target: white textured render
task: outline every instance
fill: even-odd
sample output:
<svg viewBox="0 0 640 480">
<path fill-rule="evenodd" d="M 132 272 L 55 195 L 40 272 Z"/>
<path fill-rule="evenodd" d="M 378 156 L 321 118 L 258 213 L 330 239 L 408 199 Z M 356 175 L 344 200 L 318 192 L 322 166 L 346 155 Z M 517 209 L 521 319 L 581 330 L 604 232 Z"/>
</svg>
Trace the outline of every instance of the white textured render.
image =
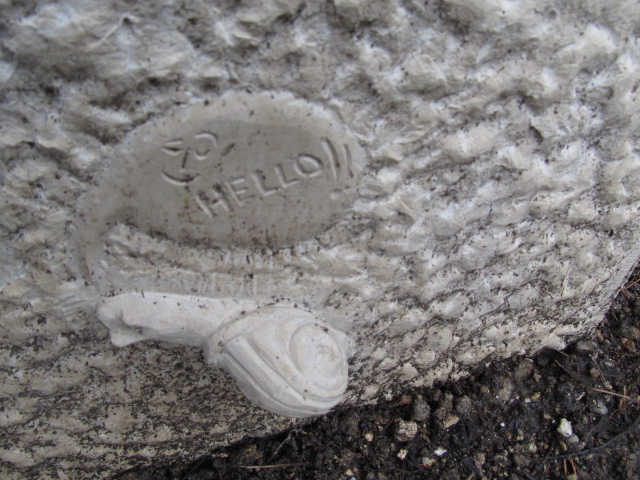
<svg viewBox="0 0 640 480">
<path fill-rule="evenodd" d="M 399 1 L 149 1 L 145 2 L 62 0 L 54 3 L 0 0 L 0 429 L 0 477 L 97 478 L 140 463 L 203 454 L 215 446 L 246 435 L 267 434 L 295 423 L 248 403 L 227 374 L 207 365 L 200 349 L 149 340 L 117 349 L 96 314 L 101 301 L 130 289 L 301 307 L 354 342 L 344 403 L 371 402 L 405 388 L 459 376 L 488 359 L 559 346 L 594 327 L 640 254 L 639 58 L 640 6 L 634 1 Z M 353 199 L 335 213 L 335 222 L 317 235 L 289 244 L 252 248 L 244 242 L 220 244 L 172 238 L 124 220 L 110 224 L 98 251 L 123 274 L 103 283 L 90 275 L 81 251 L 83 202 L 100 186 L 109 166 L 125 161 L 127 139 L 181 106 L 214 100 L 229 92 L 281 92 L 331 112 L 366 151 L 366 162 Z"/>
</svg>

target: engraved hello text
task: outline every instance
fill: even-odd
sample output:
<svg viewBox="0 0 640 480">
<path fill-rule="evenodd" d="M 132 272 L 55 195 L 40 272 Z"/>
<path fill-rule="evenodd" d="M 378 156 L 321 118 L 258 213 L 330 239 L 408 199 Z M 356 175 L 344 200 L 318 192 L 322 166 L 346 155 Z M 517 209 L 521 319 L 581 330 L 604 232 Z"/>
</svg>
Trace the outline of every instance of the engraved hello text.
<svg viewBox="0 0 640 480">
<path fill-rule="evenodd" d="M 206 178 L 202 172 L 207 164 L 222 160 L 236 148 L 236 143 L 231 143 L 221 146 L 217 135 L 212 132 L 202 131 L 189 136 L 175 139 L 165 143 L 160 150 L 165 159 L 165 165 L 161 174 L 166 182 L 186 189 L 202 211 L 211 218 L 224 214 L 228 215 L 254 201 L 263 201 L 269 197 L 283 192 L 292 187 L 314 179 L 331 178 L 337 183 L 342 171 L 348 172 L 352 156 L 347 145 L 343 145 L 342 162 L 333 143 L 327 138 L 322 138 L 322 145 L 326 155 L 325 160 L 310 154 L 303 153 L 286 157 L 262 169 L 254 169 L 244 174 L 217 179 Z"/>
</svg>

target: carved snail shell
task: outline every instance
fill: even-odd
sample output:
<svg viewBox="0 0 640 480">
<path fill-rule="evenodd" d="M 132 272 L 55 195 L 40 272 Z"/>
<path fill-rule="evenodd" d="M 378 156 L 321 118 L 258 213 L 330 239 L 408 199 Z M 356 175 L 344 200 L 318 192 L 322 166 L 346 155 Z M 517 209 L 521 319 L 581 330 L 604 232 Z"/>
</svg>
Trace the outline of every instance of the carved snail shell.
<svg viewBox="0 0 640 480">
<path fill-rule="evenodd" d="M 148 292 L 129 292 L 101 298 L 97 311 L 98 317 L 109 329 L 112 341 L 116 346 L 124 346 L 138 341 L 152 339 L 203 347 L 207 361 L 227 370 L 234 378 L 245 396 L 272 413 L 296 417 L 306 417 L 325 413 L 340 401 L 347 387 L 350 341 L 344 334 L 322 323 L 312 313 L 292 307 L 260 307 L 253 301 L 240 301 L 147 291 Z"/>
<path fill-rule="evenodd" d="M 299 309 L 287 307 L 271 307 L 257 310 L 235 321 L 212 334 L 206 347 L 208 360 L 223 368 L 233 376 L 242 392 L 251 400 L 266 410 L 277 414 L 295 417 L 306 417 L 325 413 L 341 400 L 348 383 L 348 370 L 349 340 L 344 334 L 320 322 L 310 313 Z"/>
</svg>

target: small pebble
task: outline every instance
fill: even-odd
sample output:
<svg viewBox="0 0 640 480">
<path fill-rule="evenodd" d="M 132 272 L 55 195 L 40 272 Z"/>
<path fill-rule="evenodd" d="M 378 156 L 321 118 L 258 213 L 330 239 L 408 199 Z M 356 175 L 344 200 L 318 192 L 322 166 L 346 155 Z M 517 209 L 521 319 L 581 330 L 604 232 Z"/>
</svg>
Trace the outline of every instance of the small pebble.
<svg viewBox="0 0 640 480">
<path fill-rule="evenodd" d="M 609 413 L 609 411 L 603 400 L 597 400 L 593 406 L 592 409 L 595 413 L 597 413 L 601 415 L 605 415 Z"/>
<path fill-rule="evenodd" d="M 422 464 L 428 467 L 432 467 L 436 463 L 436 459 L 427 457 L 422 457 Z"/>
<path fill-rule="evenodd" d="M 460 421 L 459 417 L 455 415 L 449 415 L 443 420 L 442 424 L 444 429 L 447 429 L 456 424 Z"/>
<path fill-rule="evenodd" d="M 640 328 L 633 326 L 632 326 L 627 330 L 627 335 L 631 340 L 638 341 L 640 340 Z"/>
<path fill-rule="evenodd" d="M 579 438 L 577 435 L 573 434 L 567 439 L 567 443 L 571 444 L 575 444 L 579 443 Z"/>
<path fill-rule="evenodd" d="M 374 439 L 374 434 L 369 432 L 367 432 L 366 434 L 365 432 L 364 439 L 368 442 L 372 442 Z"/>
<path fill-rule="evenodd" d="M 469 397 L 465 395 L 456 401 L 455 410 L 459 415 L 467 415 L 471 413 L 473 409 L 473 402 Z"/>
<path fill-rule="evenodd" d="M 508 460 L 506 456 L 504 455 L 497 455 L 494 459 L 494 460 L 499 466 L 504 468 L 508 464 Z"/>
<path fill-rule="evenodd" d="M 429 406 L 422 396 L 417 396 L 413 403 L 412 408 L 412 412 L 411 417 L 413 421 L 423 422 L 427 420 L 430 414 L 430 408 Z"/>
<path fill-rule="evenodd" d="M 406 421 L 399 419 L 396 426 L 395 437 L 396 441 L 401 442 L 407 442 L 413 439 L 417 433 L 418 429 L 417 423 L 413 421 Z"/>
<path fill-rule="evenodd" d="M 518 467 L 523 467 L 527 466 L 530 462 L 530 461 L 528 457 L 522 454 L 515 454 L 513 458 L 513 459 L 515 463 Z"/>
<path fill-rule="evenodd" d="M 433 452 L 438 456 L 442 456 L 446 454 L 447 452 L 447 450 L 442 448 L 443 447 L 439 447 Z"/>
<path fill-rule="evenodd" d="M 402 460 L 403 460 L 407 457 L 408 451 L 407 449 L 402 449 L 397 453 L 397 457 Z"/>
<path fill-rule="evenodd" d="M 573 432 L 571 422 L 564 418 L 562 418 L 557 429 L 557 430 L 563 437 L 568 438 L 572 436 Z"/>
<path fill-rule="evenodd" d="M 621 342 L 625 349 L 629 351 L 631 353 L 636 353 L 636 348 L 635 343 L 631 340 L 627 338 L 623 338 L 622 337 Z"/>
<path fill-rule="evenodd" d="M 508 401 L 511 397 L 513 393 L 514 388 L 514 384 L 509 378 L 503 377 L 499 377 L 496 381 L 496 386 L 495 390 L 496 394 L 496 399 L 503 401 Z"/>
</svg>

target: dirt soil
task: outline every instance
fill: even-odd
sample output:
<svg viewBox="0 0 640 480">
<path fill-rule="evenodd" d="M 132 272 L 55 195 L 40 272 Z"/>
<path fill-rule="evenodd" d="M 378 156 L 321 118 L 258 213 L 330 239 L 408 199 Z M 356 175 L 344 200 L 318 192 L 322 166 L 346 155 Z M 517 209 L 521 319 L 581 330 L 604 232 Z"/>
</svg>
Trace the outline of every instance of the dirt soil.
<svg viewBox="0 0 640 480">
<path fill-rule="evenodd" d="M 189 464 L 154 466 L 121 473 L 113 478 L 120 480 L 181 479 L 187 480 L 252 479 L 334 479 L 354 480 L 413 479 L 508 479 L 543 480 L 640 479 L 640 265 L 617 297 L 602 324 L 590 337 L 579 341 L 563 351 L 545 350 L 530 358 L 521 356 L 483 366 L 464 380 L 403 393 L 391 401 L 372 406 L 339 409 L 300 428 L 267 438 L 250 438 L 212 453 Z"/>
</svg>

